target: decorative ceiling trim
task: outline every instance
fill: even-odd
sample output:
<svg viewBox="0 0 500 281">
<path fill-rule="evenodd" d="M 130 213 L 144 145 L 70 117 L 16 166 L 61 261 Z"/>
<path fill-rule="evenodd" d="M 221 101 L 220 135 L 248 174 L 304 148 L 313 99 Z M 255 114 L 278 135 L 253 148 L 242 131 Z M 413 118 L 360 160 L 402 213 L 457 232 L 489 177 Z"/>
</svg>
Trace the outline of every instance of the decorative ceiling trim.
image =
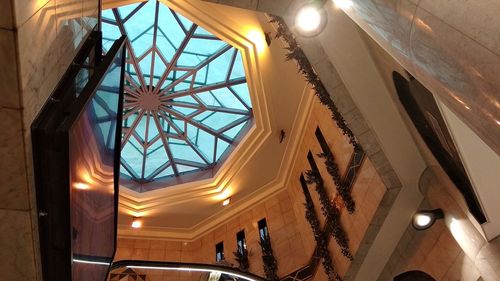
<svg viewBox="0 0 500 281">
<path fill-rule="evenodd" d="M 290 141 L 285 150 L 284 157 L 281 163 L 278 175 L 275 180 L 263 186 L 252 193 L 237 201 L 231 206 L 216 213 L 190 228 L 183 229 L 179 228 L 155 227 L 142 227 L 140 231 L 131 229 L 128 225 L 118 225 L 118 236 L 122 238 L 159 239 L 190 241 L 196 240 L 209 231 L 221 225 L 237 215 L 247 210 L 275 194 L 283 190 L 288 186 L 292 179 L 291 175 L 292 171 L 292 167 L 299 156 L 300 146 L 305 136 L 307 122 L 310 118 L 315 99 L 314 92 L 307 85 L 304 89 L 299 107 L 305 109 L 300 113 L 295 116 Z M 179 200 L 173 200 L 169 199 L 170 206 L 179 203 Z"/>
<path fill-rule="evenodd" d="M 125 74 L 123 130 L 121 165 L 121 184 L 139 192 L 143 192 L 212 176 L 227 156 L 234 148 L 253 123 L 253 113 L 240 50 L 193 23 L 160 2 L 152 0 L 141 4 L 103 11 L 103 44 L 106 50 L 111 40 L 120 34 L 127 34 L 127 68 Z"/>
<path fill-rule="evenodd" d="M 173 188 L 161 189 L 140 193 L 122 187 L 120 194 L 120 209 L 131 215 L 140 215 L 145 212 L 167 203 L 167 201 L 185 202 L 215 195 L 224 191 L 233 176 L 251 157 L 258 149 L 271 135 L 271 122 L 261 77 L 256 46 L 244 36 L 237 31 L 239 24 L 232 22 L 222 21 L 207 13 L 188 1 L 170 0 L 172 1 L 161 0 L 161 2 L 196 24 L 201 26 L 221 39 L 229 43 L 241 51 L 244 62 L 246 76 L 253 107 L 254 124 L 240 143 L 228 157 L 212 179 L 180 184 Z"/>
<path fill-rule="evenodd" d="M 147 1 L 135 0 L 102 0 L 102 10 L 110 9 L 128 5 L 136 3 L 146 2 Z"/>
</svg>

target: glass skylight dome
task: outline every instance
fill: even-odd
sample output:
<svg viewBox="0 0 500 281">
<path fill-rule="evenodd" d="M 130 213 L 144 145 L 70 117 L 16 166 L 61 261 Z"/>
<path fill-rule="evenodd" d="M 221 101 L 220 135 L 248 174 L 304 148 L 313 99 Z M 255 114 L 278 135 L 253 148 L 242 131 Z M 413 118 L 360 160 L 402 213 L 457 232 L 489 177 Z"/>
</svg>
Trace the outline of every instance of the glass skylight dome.
<svg viewBox="0 0 500 281">
<path fill-rule="evenodd" d="M 250 126 L 252 119 L 252 108 L 242 58 L 240 51 L 156 0 L 149 1 L 102 11 L 103 49 L 107 50 L 115 39 L 124 34 L 128 35 L 125 95 L 123 121 L 121 172 L 122 179 L 136 186 L 152 182 L 165 182 L 165 186 L 180 182 L 199 179 L 223 160 Z"/>
</svg>

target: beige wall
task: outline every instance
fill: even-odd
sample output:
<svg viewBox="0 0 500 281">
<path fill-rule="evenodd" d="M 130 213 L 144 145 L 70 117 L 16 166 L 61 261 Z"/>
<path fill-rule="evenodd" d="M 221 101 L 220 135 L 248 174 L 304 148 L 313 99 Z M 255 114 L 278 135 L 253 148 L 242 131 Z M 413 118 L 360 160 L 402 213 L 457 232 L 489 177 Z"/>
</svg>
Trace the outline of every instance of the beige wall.
<svg viewBox="0 0 500 281">
<path fill-rule="evenodd" d="M 417 231 L 410 225 L 401 239 L 384 270 L 378 280 L 381 281 L 387 281 L 391 280 L 396 276 L 407 271 L 414 270 L 418 270 L 423 271 L 429 274 L 438 281 L 443 280 L 477 281 L 481 276 L 473 261 L 464 253 L 443 221 L 439 220 L 429 229 L 425 231 Z M 423 204 L 420 208 L 430 208 L 429 204 Z"/>
<path fill-rule="evenodd" d="M 484 236 L 482 228 L 468 211 L 463 197 L 440 166 L 418 133 L 398 99 L 392 80 L 392 72 L 396 71 L 404 75 L 404 69 L 378 45 L 365 34 L 365 40 L 389 89 L 393 100 L 398 108 L 428 166 L 420 180 L 420 188 L 428 203 L 427 207 L 442 208 L 445 213 L 445 220 L 439 222 L 427 231 L 417 233 L 409 226 L 381 275 L 379 280 L 387 280 L 404 271 L 420 269 L 429 273 L 438 280 L 476 280 L 480 277 L 484 280 L 500 280 L 500 237 L 488 242 Z"/>
<path fill-rule="evenodd" d="M 214 263 L 215 259 L 215 244 L 223 240 L 226 260 L 236 265 L 232 252 L 236 250 L 236 233 L 244 228 L 248 247 L 252 253 L 250 260 L 250 272 L 263 276 L 261 253 L 257 225 L 258 220 L 266 218 L 272 242 L 273 250 L 279 265 L 279 276 L 283 276 L 307 264 L 312 256 L 315 243 L 309 223 L 305 219 L 304 198 L 299 180 L 300 173 L 310 169 L 307 157 L 309 149 L 315 154 L 322 152 L 314 134 L 316 127 L 320 127 L 335 156 L 342 174 L 346 171 L 353 149 L 331 119 L 328 110 L 316 100 L 308 121 L 306 132 L 286 188 L 263 202 L 234 216 L 231 220 L 194 241 L 179 241 L 151 240 L 119 238 L 116 260 L 129 259 Z M 372 220 L 385 191 L 385 187 L 370 161 L 366 159 L 354 186 L 352 194 L 357 206 L 356 212 L 352 215 L 342 210 L 341 222 L 350 240 L 349 246 L 355 254 Z M 330 249 L 337 271 L 343 275 L 351 263 L 343 256 L 333 238 L 330 243 Z M 333 200 L 336 192 L 334 184 L 321 158 L 314 157 Z M 324 219 L 320 212 L 320 205 L 314 187 L 310 185 L 310 191 L 315 203 L 316 210 L 322 223 Z M 318 276 L 324 276 L 322 267 L 318 267 Z"/>
<path fill-rule="evenodd" d="M 75 54 L 80 43 L 88 33 L 86 26 L 96 22 L 98 7 L 98 0 L 22 0 L 0 0 L 0 125 L 3 131 L 0 135 L 0 223 L 0 270 L 2 274 L 2 280 L 10 281 L 41 280 L 39 276 L 39 258 L 34 254 L 38 252 L 37 217 L 35 209 L 31 149 L 30 125 L 43 104 L 52 91 Z"/>
<path fill-rule="evenodd" d="M 499 280 L 500 241 L 498 237 L 490 242 L 486 241 L 472 224 L 470 220 L 462 210 L 462 202 L 456 200 L 450 191 L 451 182 L 429 168 L 423 176 L 422 184 L 426 195 L 426 199 L 420 209 L 442 208 L 445 214 L 445 219 L 437 221 L 430 229 L 423 231 L 416 231 L 410 224 L 378 280 L 387 281 L 399 274 L 411 270 L 421 270 L 431 275 L 437 280 L 460 280 L 465 281 L 474 280 Z"/>
</svg>

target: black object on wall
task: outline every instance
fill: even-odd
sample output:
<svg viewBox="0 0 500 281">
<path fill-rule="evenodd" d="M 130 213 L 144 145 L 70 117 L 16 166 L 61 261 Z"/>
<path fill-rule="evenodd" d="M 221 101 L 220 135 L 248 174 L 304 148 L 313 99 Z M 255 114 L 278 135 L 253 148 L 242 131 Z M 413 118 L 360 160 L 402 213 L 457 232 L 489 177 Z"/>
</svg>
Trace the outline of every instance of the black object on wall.
<svg viewBox="0 0 500 281">
<path fill-rule="evenodd" d="M 445 122 L 441 114 L 437 104 L 431 92 L 425 88 L 422 84 L 412 77 L 409 81 L 397 72 L 393 72 L 393 81 L 395 85 L 399 99 L 419 133 L 428 147 L 443 169 L 464 197 L 469 210 L 479 223 L 483 223 L 487 221 L 461 160 Z"/>
<path fill-rule="evenodd" d="M 259 242 L 261 247 L 262 253 L 263 267 L 265 274 L 266 278 L 271 281 L 276 281 L 280 279 L 277 274 L 278 270 L 278 264 L 276 259 L 274 256 L 272 248 L 270 236 L 268 230 L 267 223 L 265 217 L 258 222 L 260 242 Z"/>
<path fill-rule="evenodd" d="M 216 262 L 219 262 L 225 259 L 224 254 L 224 246 L 222 241 L 218 243 L 217 243 L 215 247 L 215 253 L 216 251 L 215 258 Z"/>
<path fill-rule="evenodd" d="M 37 201 L 43 279 L 53 281 L 100 281 L 106 278 L 116 247 L 116 226 L 118 207 L 118 189 L 122 106 L 123 98 L 123 81 L 125 57 L 125 35 L 117 40 L 106 55 L 102 57 L 100 32 L 94 31 L 87 39 L 32 125 L 33 155 Z"/>
</svg>

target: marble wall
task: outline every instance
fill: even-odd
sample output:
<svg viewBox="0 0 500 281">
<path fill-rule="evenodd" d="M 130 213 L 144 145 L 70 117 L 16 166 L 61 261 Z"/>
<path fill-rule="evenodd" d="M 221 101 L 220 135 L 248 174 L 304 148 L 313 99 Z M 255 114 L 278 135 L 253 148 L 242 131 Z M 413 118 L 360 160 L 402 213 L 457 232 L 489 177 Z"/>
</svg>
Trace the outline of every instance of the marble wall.
<svg viewBox="0 0 500 281">
<path fill-rule="evenodd" d="M 410 224 L 395 250 L 381 275 L 378 279 L 380 281 L 390 281 L 396 276 L 407 271 L 418 270 L 426 272 L 438 281 L 447 280 L 477 281 L 481 276 L 473 261 L 466 255 L 449 230 L 446 226 L 443 220 L 439 220 L 429 229 L 425 231 L 417 231 Z M 423 209 L 433 208 L 426 202 L 420 206 Z"/>
<path fill-rule="evenodd" d="M 257 223 L 261 218 L 266 218 L 274 252 L 279 264 L 279 276 L 284 276 L 308 264 L 313 254 L 315 243 L 309 223 L 305 219 L 304 197 L 299 180 L 300 174 L 310 168 L 307 156 L 309 150 L 316 155 L 322 151 L 314 133 L 319 125 L 336 159 L 342 175 L 344 173 L 350 160 L 353 149 L 330 118 L 330 112 L 316 100 L 306 128 L 305 136 L 300 147 L 290 178 L 285 189 L 257 205 L 234 215 L 233 219 L 193 241 L 178 241 L 119 238 L 115 260 L 134 259 L 213 263 L 215 259 L 215 245 L 223 240 L 226 260 L 236 265 L 232 252 L 236 250 L 236 233 L 241 230 L 245 230 L 248 249 L 252 252 L 250 259 L 250 272 L 263 276 L 262 262 Z M 358 207 L 352 216 L 343 210 L 341 216 L 341 222 L 350 240 L 349 245 L 355 255 L 364 238 L 387 189 L 370 161 L 365 159 L 353 188 L 352 195 Z M 333 238 L 329 246 L 336 268 L 342 276 L 352 263 L 343 256 Z M 325 184 L 333 199 L 336 193 L 333 181 L 327 172 L 322 159 L 315 156 L 315 160 L 325 181 Z M 321 215 L 319 200 L 314 188 L 310 185 L 310 191 L 322 225 L 325 218 Z M 318 267 L 317 274 L 321 277 L 322 267 Z"/>
<path fill-rule="evenodd" d="M 500 137 L 498 107 L 500 83 L 499 76 L 500 51 L 499 36 L 492 30 L 498 30 L 500 23 L 497 16 L 500 5 L 499 1 L 484 1 L 462 0 L 458 1 L 440 0 L 397 0 L 371 1 L 352 0 L 350 7 L 343 9 L 353 20 L 424 85 L 443 100 L 443 102 L 486 143 L 499 155 L 500 147 L 497 141 Z"/>
<path fill-rule="evenodd" d="M 37 229 L 37 220 L 32 166 L 30 126 L 35 117 L 61 77 L 85 37 L 97 21 L 98 1 L 94 0 L 61 1 L 57 0 L 0 0 L 0 125 L 3 129 L 0 139 L 0 246 L 3 250 L 0 254 L 0 269 L 3 273 L 3 280 L 10 281 L 41 280 L 38 252 Z"/>
<path fill-rule="evenodd" d="M 500 258 L 494 251 L 500 254 L 500 238 L 487 242 L 482 233 L 482 228 L 469 213 L 463 197 L 440 166 L 415 129 L 405 111 L 399 103 L 392 81 L 392 72 L 405 73 L 404 69 L 386 52 L 368 37 L 364 37 L 369 46 L 373 56 L 384 79 L 391 90 L 392 97 L 411 132 L 429 168 L 424 173 L 420 181 L 420 188 L 426 199 L 426 204 L 420 208 L 441 208 L 445 211 L 446 221 L 440 221 L 426 232 L 416 232 L 410 225 L 408 228 L 381 275 L 379 280 L 389 280 L 396 275 L 405 271 L 418 269 L 429 273 L 438 280 L 477 280 L 478 276 L 486 280 L 498 280 L 499 276 L 494 272 L 500 272 L 500 268 L 495 268 Z"/>
<path fill-rule="evenodd" d="M 426 195 L 426 199 L 421 206 L 421 209 L 442 208 L 445 214 L 445 218 L 436 222 L 432 227 L 424 231 L 416 231 L 409 225 L 378 280 L 383 281 L 388 281 L 398 274 L 411 270 L 420 270 L 429 274 L 437 280 L 460 280 L 464 281 L 489 280 L 499 280 L 500 265 L 500 236 L 488 242 L 472 224 L 467 214 L 462 211 L 463 202 L 452 194 L 453 190 L 449 188 L 452 183 L 436 169 L 428 169 L 423 177 L 422 184 Z"/>
</svg>

